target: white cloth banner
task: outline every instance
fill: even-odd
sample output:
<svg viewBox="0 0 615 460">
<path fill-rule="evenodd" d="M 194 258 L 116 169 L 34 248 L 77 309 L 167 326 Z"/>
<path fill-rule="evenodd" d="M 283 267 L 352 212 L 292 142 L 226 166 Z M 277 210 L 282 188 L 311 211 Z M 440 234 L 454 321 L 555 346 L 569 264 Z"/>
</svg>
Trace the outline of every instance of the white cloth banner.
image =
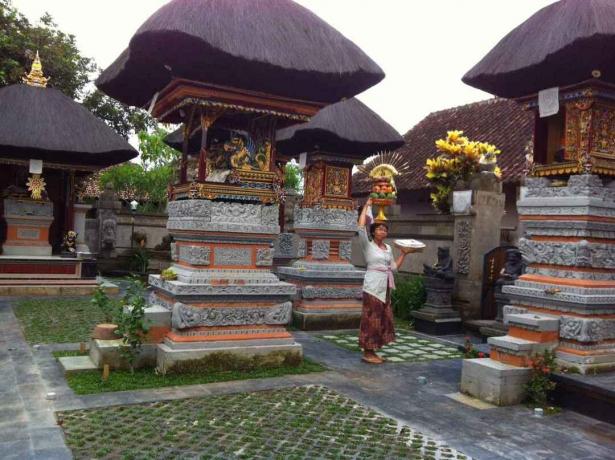
<svg viewBox="0 0 615 460">
<path fill-rule="evenodd" d="M 557 114 L 559 111 L 559 87 L 555 87 L 539 91 L 538 95 L 539 115 L 542 118 L 551 116 Z"/>
</svg>

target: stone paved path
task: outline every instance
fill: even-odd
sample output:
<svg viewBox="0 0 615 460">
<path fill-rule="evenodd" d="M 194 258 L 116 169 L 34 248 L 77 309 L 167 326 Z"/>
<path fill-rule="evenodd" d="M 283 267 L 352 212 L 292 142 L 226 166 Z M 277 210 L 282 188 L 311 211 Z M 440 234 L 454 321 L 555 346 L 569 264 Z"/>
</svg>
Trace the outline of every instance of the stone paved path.
<svg viewBox="0 0 615 460">
<path fill-rule="evenodd" d="M 305 355 L 330 367 L 330 372 L 267 379 L 93 395 L 77 396 L 67 387 L 58 365 L 51 354 L 51 345 L 31 349 L 25 342 L 7 300 L 0 302 L 0 417 L 0 457 L 20 459 L 58 459 L 71 458 L 70 452 L 65 446 L 61 429 L 57 426 L 52 412 L 140 402 L 146 402 L 290 387 L 308 384 L 322 385 L 367 406 L 455 449 L 477 459 L 612 459 L 615 448 L 615 427 L 569 411 L 539 419 L 531 417 L 528 409 L 522 406 L 481 410 L 463 404 L 446 396 L 457 392 L 461 369 L 461 360 L 388 363 L 381 366 L 371 366 L 360 362 L 358 353 L 339 347 L 310 333 L 295 332 L 296 339 L 304 345 Z M 55 401 L 47 401 L 44 396 L 50 391 L 58 393 Z M 417 382 L 420 375 L 428 380 L 423 386 Z"/>
</svg>

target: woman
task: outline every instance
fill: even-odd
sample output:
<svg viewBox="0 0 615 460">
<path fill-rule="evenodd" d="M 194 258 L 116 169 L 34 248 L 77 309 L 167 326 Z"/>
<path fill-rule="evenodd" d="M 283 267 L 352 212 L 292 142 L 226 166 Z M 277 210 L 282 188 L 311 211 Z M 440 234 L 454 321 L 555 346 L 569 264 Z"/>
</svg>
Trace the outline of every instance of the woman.
<svg viewBox="0 0 615 460">
<path fill-rule="evenodd" d="M 410 251 L 403 251 L 395 261 L 390 245 L 383 243 L 388 234 L 388 226 L 384 223 L 371 223 L 369 232 L 370 238 L 365 231 L 367 210 L 371 207 L 371 199 L 368 199 L 359 218 L 359 237 L 367 267 L 363 288 L 363 308 L 360 326 L 359 345 L 364 350 L 363 361 L 372 364 L 379 364 L 385 361 L 374 352 L 395 339 L 393 316 L 391 306 L 391 290 L 395 288 L 393 274 L 403 262 L 405 257 Z"/>
</svg>

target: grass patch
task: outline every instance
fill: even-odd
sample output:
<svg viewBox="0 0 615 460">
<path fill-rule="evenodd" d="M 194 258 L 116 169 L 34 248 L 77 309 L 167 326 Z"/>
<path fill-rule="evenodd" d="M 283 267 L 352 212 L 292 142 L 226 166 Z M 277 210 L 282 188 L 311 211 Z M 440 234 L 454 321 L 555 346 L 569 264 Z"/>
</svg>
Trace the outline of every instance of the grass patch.
<svg viewBox="0 0 615 460">
<path fill-rule="evenodd" d="M 95 325 L 105 321 L 101 311 L 90 303 L 90 297 L 84 297 L 68 299 L 48 299 L 24 300 L 17 303 L 14 308 L 14 312 L 21 324 L 27 343 L 64 343 L 87 342 Z"/>
<path fill-rule="evenodd" d="M 276 377 L 281 376 L 325 371 L 327 367 L 305 358 L 302 363 L 297 366 L 285 366 L 263 369 L 223 371 L 214 371 L 206 373 L 200 372 L 161 375 L 156 373 L 153 368 L 143 369 L 138 369 L 133 373 L 127 370 L 112 370 L 106 383 L 101 380 L 101 371 L 87 371 L 66 375 L 67 381 L 71 389 L 77 394 L 88 394 L 176 386 L 199 384 L 228 381 Z"/>
<path fill-rule="evenodd" d="M 221 395 L 62 412 L 57 413 L 68 445 L 76 459 L 164 458 L 241 459 L 377 458 L 382 459 L 412 458 L 421 459 L 449 458 L 462 459 L 466 457 L 440 442 L 435 441 L 344 396 L 321 386 L 310 385 L 285 389 Z"/>
</svg>

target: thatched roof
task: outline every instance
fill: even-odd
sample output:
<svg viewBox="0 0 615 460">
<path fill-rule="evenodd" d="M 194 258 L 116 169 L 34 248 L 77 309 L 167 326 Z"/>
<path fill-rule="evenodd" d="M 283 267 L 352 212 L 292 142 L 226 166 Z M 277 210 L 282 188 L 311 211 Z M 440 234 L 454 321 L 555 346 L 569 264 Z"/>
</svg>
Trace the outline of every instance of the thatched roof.
<svg viewBox="0 0 615 460">
<path fill-rule="evenodd" d="M 435 141 L 446 136 L 448 130 L 462 130 L 469 139 L 492 143 L 502 151 L 497 160 L 502 172 L 504 182 L 520 182 L 525 164 L 525 148 L 532 139 L 533 134 L 534 120 L 532 112 L 523 110 L 521 106 L 514 101 L 498 98 L 494 98 L 482 101 L 434 112 L 428 115 L 404 135 L 405 144 L 397 150 L 410 162 L 411 169 L 409 173 L 396 178 L 396 185 L 401 190 L 417 190 L 431 186 L 425 176 L 426 172 L 424 168 L 427 159 L 438 155 L 435 145 Z M 353 194 L 367 194 L 370 190 L 369 183 L 358 180 L 358 173 L 353 178 Z"/>
<path fill-rule="evenodd" d="M 125 140 L 83 106 L 56 89 L 31 86 L 24 84 L 16 84 L 0 88 L 0 156 L 7 158 L 29 159 L 33 158 L 51 162 L 104 167 L 130 160 L 139 154 Z"/>
<path fill-rule="evenodd" d="M 156 11 L 140 28 L 132 38 L 127 49 L 101 74 L 96 83 L 99 88 L 112 97 L 130 105 L 143 106 L 174 77 L 263 92 L 291 98 L 332 103 L 359 93 L 384 79 L 384 72 L 361 49 L 309 10 L 289 0 L 173 0 Z"/>
<path fill-rule="evenodd" d="M 283 155 L 291 156 L 304 152 L 312 152 L 318 150 L 351 157 L 364 158 L 383 150 L 393 150 L 403 145 L 404 141 L 400 134 L 377 114 L 357 99 L 353 98 L 326 107 L 317 113 L 309 122 L 284 128 L 277 132 L 277 151 Z"/>
<path fill-rule="evenodd" d="M 600 79 L 615 84 L 615 2 L 611 0 L 562 0 L 540 10 L 508 34 L 479 62 L 461 79 L 467 84 L 499 96 L 510 98 L 534 94 L 543 89 L 558 86 L 564 86 L 581 82 L 592 78 L 592 70 L 600 70 L 602 75 Z"/>
</svg>

